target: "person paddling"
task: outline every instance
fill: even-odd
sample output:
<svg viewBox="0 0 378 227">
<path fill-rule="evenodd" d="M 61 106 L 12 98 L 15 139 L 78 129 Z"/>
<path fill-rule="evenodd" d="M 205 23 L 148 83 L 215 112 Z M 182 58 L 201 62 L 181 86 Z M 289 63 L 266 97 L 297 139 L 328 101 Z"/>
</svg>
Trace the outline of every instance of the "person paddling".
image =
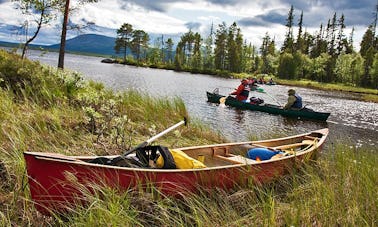
<svg viewBox="0 0 378 227">
<path fill-rule="evenodd" d="M 235 92 L 230 93 L 230 95 L 236 95 L 236 99 L 239 101 L 241 101 L 245 102 L 248 98 L 250 89 L 248 85 L 248 81 L 246 79 L 242 79 L 241 82 L 241 83 L 238 87 Z"/>
<path fill-rule="evenodd" d="M 296 93 L 294 89 L 289 89 L 288 92 L 288 99 L 287 104 L 282 108 L 285 109 L 301 109 L 302 107 L 302 98 L 297 94 Z"/>
</svg>

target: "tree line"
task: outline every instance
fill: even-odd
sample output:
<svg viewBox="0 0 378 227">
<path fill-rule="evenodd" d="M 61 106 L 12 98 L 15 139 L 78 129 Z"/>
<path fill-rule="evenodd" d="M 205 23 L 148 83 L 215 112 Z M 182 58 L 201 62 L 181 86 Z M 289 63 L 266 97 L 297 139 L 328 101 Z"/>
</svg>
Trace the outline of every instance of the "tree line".
<svg viewBox="0 0 378 227">
<path fill-rule="evenodd" d="M 377 20 L 378 4 L 374 13 L 374 20 L 368 27 L 362 39 L 359 52 L 354 50 L 353 43 L 354 27 L 349 35 L 345 34 L 345 15 L 338 16 L 335 12 L 326 25 L 320 24 L 319 30 L 312 34 L 303 30 L 304 15 L 302 10 L 296 24 L 293 5 L 289 10 L 286 22 L 286 32 L 282 47 L 277 50 L 275 40 L 266 33 L 259 48 L 244 40 L 242 32 L 235 21 L 228 27 L 225 22 L 218 25 L 216 30 L 212 24 L 208 37 L 203 37 L 198 33 L 190 30 L 181 36 L 174 51 L 174 44 L 172 39 L 157 38 L 153 44 L 149 44 L 149 35 L 141 30 L 133 30 L 132 25 L 125 23 L 117 31 L 117 37 L 115 43 L 115 53 L 123 53 L 124 61 L 131 62 L 136 61 L 136 64 L 150 64 L 163 68 L 170 68 L 180 71 L 187 71 L 212 74 L 227 75 L 235 73 L 269 74 L 284 79 L 307 79 L 320 82 L 333 83 L 340 83 L 359 87 L 378 88 L 378 38 L 375 32 Z M 293 32 L 295 25 L 298 29 L 297 34 Z"/>
<path fill-rule="evenodd" d="M 178 70 L 221 75 L 228 75 L 236 73 L 270 74 L 285 79 L 309 79 L 315 81 L 331 83 L 341 83 L 353 86 L 372 88 L 378 88 L 378 39 L 376 32 L 378 5 L 376 5 L 373 20 L 367 29 L 360 44 L 360 51 L 356 52 L 353 48 L 353 39 L 354 27 L 348 37 L 345 33 L 345 18 L 343 14 L 338 17 L 335 12 L 326 25 L 320 24 L 319 30 L 312 34 L 303 30 L 303 20 L 304 16 L 302 11 L 297 21 L 295 21 L 294 9 L 291 5 L 285 24 L 287 29 L 282 47 L 278 51 L 274 40 L 266 33 L 259 48 L 244 40 L 242 32 L 235 22 L 228 27 L 224 22 L 218 25 L 215 30 L 212 24 L 208 37 L 204 37 L 190 30 L 181 36 L 174 50 L 175 44 L 171 38 L 165 39 L 163 35 L 151 45 L 149 36 L 145 31 L 133 29 L 132 25 L 125 23 L 118 29 L 114 48 L 117 53 L 122 53 L 124 62 L 167 68 Z M 29 44 L 36 38 L 42 26 L 50 23 L 61 12 L 64 16 L 62 27 L 61 44 L 58 67 L 63 68 L 64 61 L 65 45 L 70 0 L 61 1 L 57 0 L 13 0 L 18 4 L 18 8 L 26 15 L 35 14 L 34 22 L 37 28 L 32 35 L 28 37 L 30 21 L 26 20 L 22 27 L 25 31 L 26 41 L 23 47 L 22 56 L 24 56 Z M 97 2 L 97 0 L 79 0 L 80 4 Z M 293 31 L 295 25 L 299 29 L 296 35 Z"/>
</svg>

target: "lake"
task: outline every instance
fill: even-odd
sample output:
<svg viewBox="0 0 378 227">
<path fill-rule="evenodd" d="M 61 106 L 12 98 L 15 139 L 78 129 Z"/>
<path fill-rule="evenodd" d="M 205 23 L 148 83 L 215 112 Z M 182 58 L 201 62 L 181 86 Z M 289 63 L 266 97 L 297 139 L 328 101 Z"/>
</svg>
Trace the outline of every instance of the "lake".
<svg viewBox="0 0 378 227">
<path fill-rule="evenodd" d="M 134 89 L 155 97 L 180 97 L 184 102 L 190 117 L 199 119 L 223 135 L 231 141 L 243 141 L 254 135 L 264 138 L 268 135 L 276 134 L 283 135 L 292 135 L 326 127 L 330 128 L 330 133 L 327 146 L 331 146 L 336 141 L 345 141 L 356 147 L 367 146 L 375 150 L 378 144 L 378 103 L 356 101 L 353 94 L 331 91 L 323 91 L 305 88 L 276 85 L 272 86 L 262 85 L 267 94 L 250 92 L 250 96 L 261 97 L 266 103 L 279 104 L 286 104 L 288 88 L 293 88 L 301 96 L 306 107 L 323 112 L 332 112 L 327 122 L 322 122 L 290 118 L 261 112 L 247 111 L 238 110 L 230 107 L 224 107 L 207 102 L 206 91 L 212 91 L 218 87 L 220 94 L 226 95 L 233 91 L 240 83 L 240 79 L 226 79 L 208 75 L 196 74 L 138 67 L 115 64 L 107 64 L 99 62 L 104 58 L 66 54 L 65 59 L 65 68 L 80 72 L 84 78 L 104 83 L 108 87 L 118 91 Z M 57 67 L 58 53 L 44 53 L 37 51 L 29 51 L 29 58 Z"/>
</svg>

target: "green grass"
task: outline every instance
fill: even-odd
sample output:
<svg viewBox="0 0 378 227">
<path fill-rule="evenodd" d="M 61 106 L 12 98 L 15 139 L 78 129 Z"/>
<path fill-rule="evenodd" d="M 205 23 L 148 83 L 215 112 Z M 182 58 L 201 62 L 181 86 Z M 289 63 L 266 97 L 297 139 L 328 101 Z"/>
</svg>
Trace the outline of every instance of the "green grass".
<svg viewBox="0 0 378 227">
<path fill-rule="evenodd" d="M 304 87 L 313 88 L 321 90 L 338 91 L 355 93 L 358 94 L 357 100 L 358 99 L 364 101 L 378 102 L 378 90 L 376 89 L 372 89 L 356 87 L 339 84 L 322 83 L 313 81 L 305 80 L 298 80 L 300 81 L 293 80 L 289 80 L 277 79 L 275 80 L 279 83 L 278 84 Z"/>
<path fill-rule="evenodd" d="M 115 93 L 105 88 L 102 84 L 84 81 L 75 73 L 48 68 L 27 60 L 22 60 L 17 56 L 0 51 L 0 200 L 0 226 L 7 226 L 257 226 L 377 226 L 378 214 L 378 196 L 376 188 L 378 184 L 378 157 L 376 149 L 359 148 L 343 145 L 343 141 L 327 148 L 319 160 L 295 173 L 264 187 L 253 185 L 227 192 L 219 190 L 190 195 L 182 199 L 165 197 L 157 190 L 120 192 L 110 188 L 98 187 L 95 194 L 86 193 L 87 206 L 79 206 L 69 214 L 46 217 L 36 211 L 30 197 L 22 152 L 28 150 L 78 155 L 93 154 L 117 154 L 141 142 L 181 120 L 188 114 L 181 99 L 164 97 L 157 99 L 131 91 L 123 93 Z M 225 142 L 224 138 L 197 119 L 191 119 L 189 126 L 180 128 L 159 139 L 159 143 L 170 147 L 174 147 Z M 266 139 L 274 135 L 261 135 Z"/>
</svg>

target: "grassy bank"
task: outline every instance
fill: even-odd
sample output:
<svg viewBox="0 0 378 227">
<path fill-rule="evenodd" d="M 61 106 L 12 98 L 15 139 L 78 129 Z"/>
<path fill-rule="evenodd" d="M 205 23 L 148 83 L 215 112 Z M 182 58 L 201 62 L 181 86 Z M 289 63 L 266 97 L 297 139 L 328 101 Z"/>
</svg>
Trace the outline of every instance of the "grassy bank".
<svg viewBox="0 0 378 227">
<path fill-rule="evenodd" d="M 306 80 L 298 80 L 300 81 L 291 80 L 275 79 L 278 84 L 293 86 L 305 87 L 317 89 L 321 90 L 338 91 L 344 92 L 353 93 L 357 94 L 357 98 L 358 100 L 374 102 L 378 103 L 378 91 L 377 89 L 357 88 L 359 87 L 348 86 L 340 84 L 329 84 Z"/>
<path fill-rule="evenodd" d="M 229 192 L 214 190 L 211 194 L 205 193 L 189 196 L 183 199 L 165 198 L 157 193 L 133 192 L 120 193 L 109 188 L 98 188 L 97 193 L 86 195 L 90 206 L 80 207 L 69 215 L 50 217 L 43 216 L 35 210 L 29 194 L 22 152 L 27 150 L 71 154 L 117 154 L 141 142 L 181 120 L 187 114 L 184 103 L 178 98 L 165 98 L 157 99 L 131 91 L 124 93 L 115 93 L 107 89 L 101 84 L 82 80 L 79 74 L 42 66 L 38 63 L 20 59 L 18 55 L 12 55 L 0 50 L 0 183 L 0 226 L 187 226 L 243 226 L 247 225 L 270 226 L 290 225 L 295 226 L 376 226 L 378 218 L 378 196 L 376 188 L 378 181 L 378 156 L 377 151 L 337 144 L 329 147 L 319 161 L 271 185 L 260 187 L 252 185 Z M 171 147 L 224 142 L 223 138 L 200 122 L 192 119 L 188 127 L 183 127 L 159 139 L 159 143 Z"/>
</svg>

